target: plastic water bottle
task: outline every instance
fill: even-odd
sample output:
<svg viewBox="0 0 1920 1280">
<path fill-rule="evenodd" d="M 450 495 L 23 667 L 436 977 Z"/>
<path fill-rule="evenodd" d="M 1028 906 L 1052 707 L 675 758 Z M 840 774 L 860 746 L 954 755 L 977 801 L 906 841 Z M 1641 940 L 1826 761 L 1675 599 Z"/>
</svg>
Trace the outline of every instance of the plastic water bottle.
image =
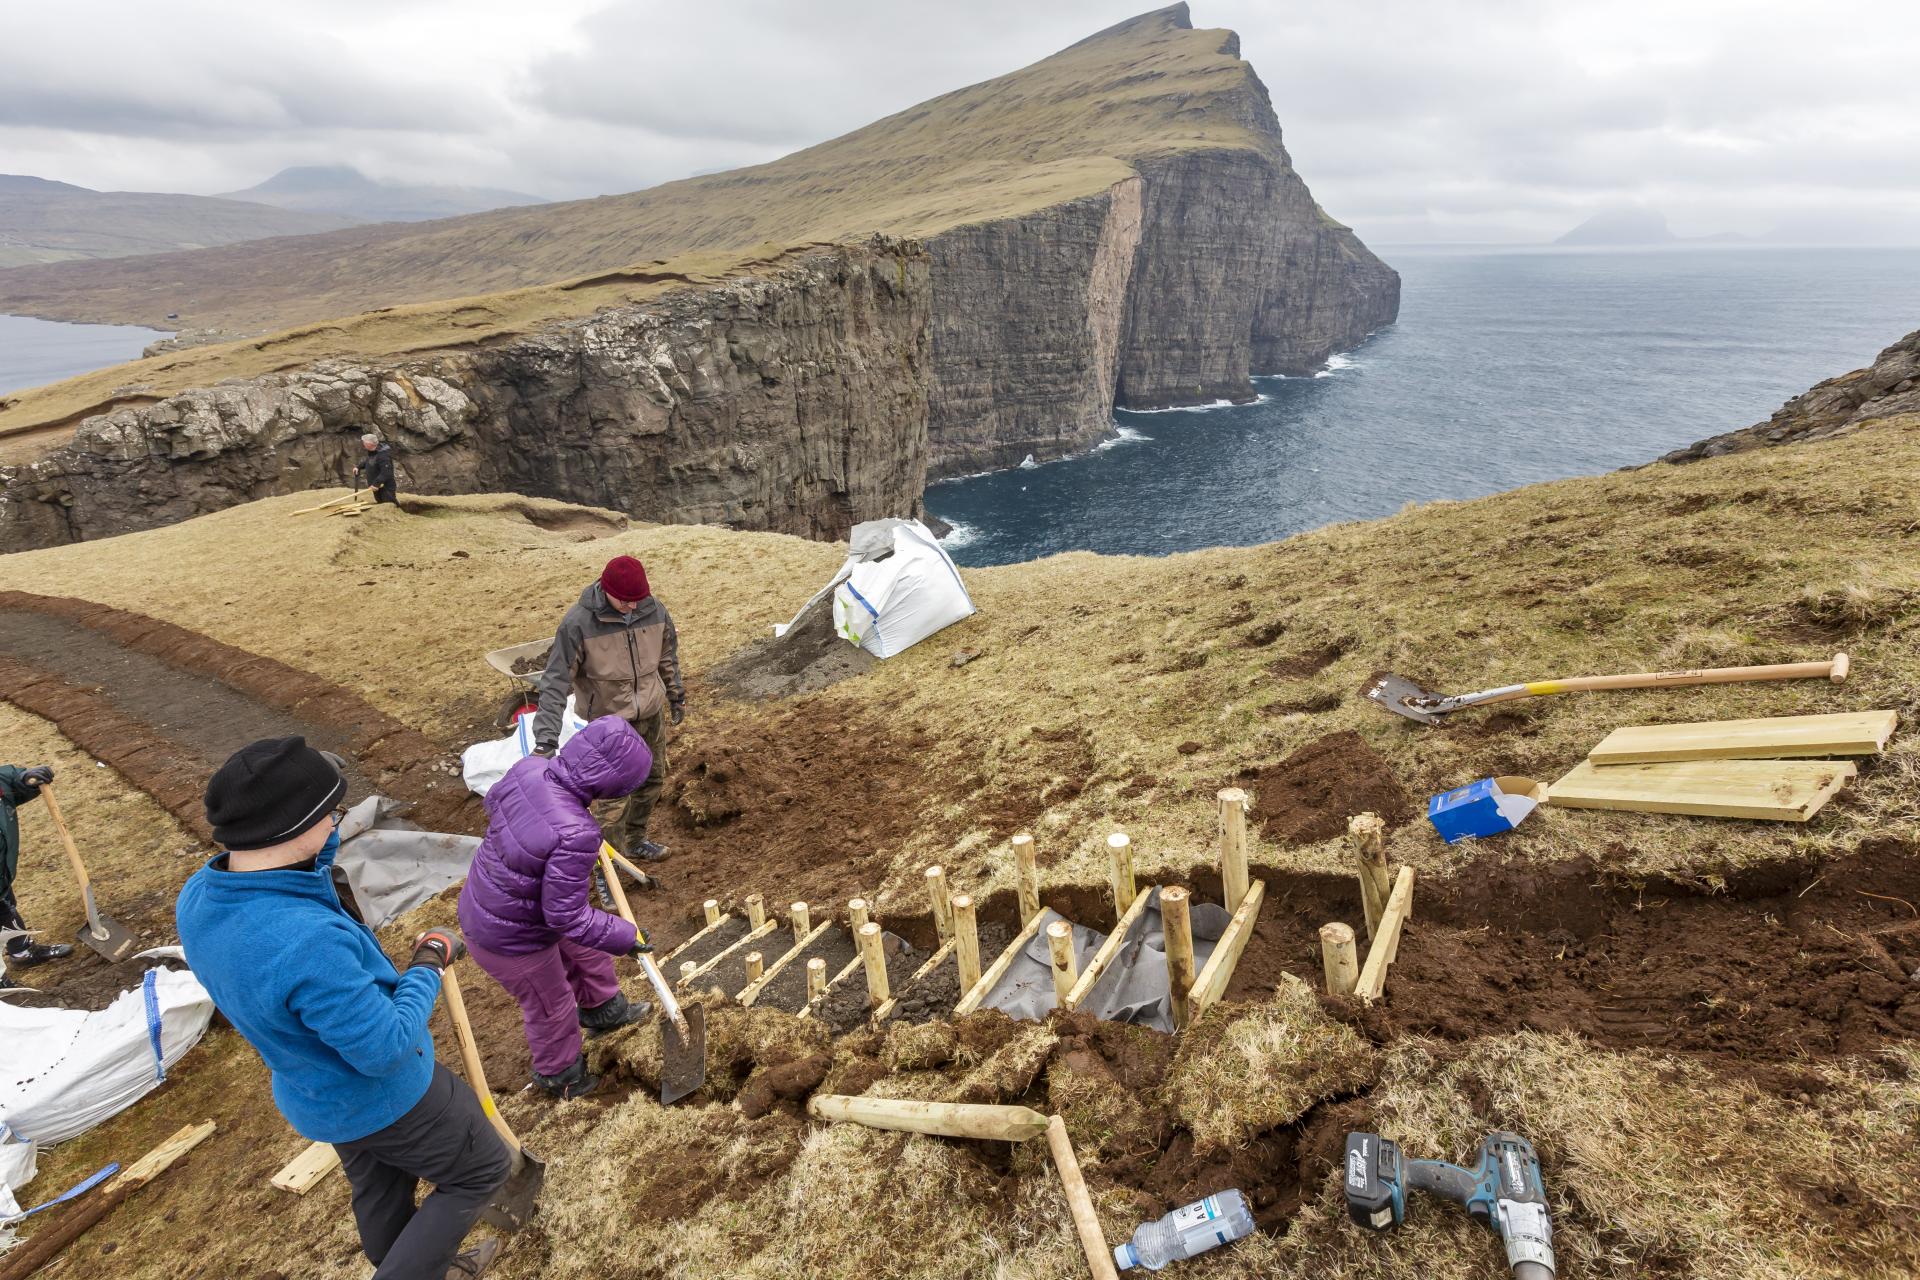
<svg viewBox="0 0 1920 1280">
<path fill-rule="evenodd" d="M 1124 1271 L 1140 1265 L 1156 1272 L 1172 1261 L 1186 1259 L 1251 1234 L 1255 1221 L 1239 1190 L 1226 1190 L 1177 1210 L 1156 1221 L 1140 1225 L 1129 1242 L 1114 1247 L 1116 1268 Z"/>
</svg>

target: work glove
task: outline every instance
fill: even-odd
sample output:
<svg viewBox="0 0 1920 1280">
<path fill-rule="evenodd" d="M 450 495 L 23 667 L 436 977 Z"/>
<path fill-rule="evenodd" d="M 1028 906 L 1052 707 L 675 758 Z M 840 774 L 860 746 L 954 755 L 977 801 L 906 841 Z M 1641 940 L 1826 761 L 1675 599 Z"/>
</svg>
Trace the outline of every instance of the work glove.
<svg viewBox="0 0 1920 1280">
<path fill-rule="evenodd" d="M 684 719 L 685 710 L 684 703 L 675 703 L 670 706 L 669 715 L 669 724 L 673 726 L 679 726 Z"/>
<path fill-rule="evenodd" d="M 531 754 L 551 758 L 557 750 L 555 743 L 536 743 Z"/>
<path fill-rule="evenodd" d="M 630 955 L 637 956 L 644 954 L 649 954 L 653 952 L 653 946 L 643 930 L 636 926 L 636 942 L 629 952 Z"/>
<path fill-rule="evenodd" d="M 54 779 L 54 772 L 51 766 L 41 765 L 26 769 L 22 775 L 22 782 L 30 788 L 35 790 L 44 785 L 51 783 Z"/>
<path fill-rule="evenodd" d="M 467 954 L 467 948 L 458 934 L 450 930 L 429 930 L 418 937 L 409 967 L 420 966 L 430 966 L 438 973 Z"/>
</svg>

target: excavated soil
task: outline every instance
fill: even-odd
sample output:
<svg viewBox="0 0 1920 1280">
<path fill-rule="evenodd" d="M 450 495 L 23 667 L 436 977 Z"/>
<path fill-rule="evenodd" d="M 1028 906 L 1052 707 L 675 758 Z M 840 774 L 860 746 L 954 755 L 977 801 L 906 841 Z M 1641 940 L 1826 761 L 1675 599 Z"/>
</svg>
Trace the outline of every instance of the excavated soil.
<svg viewBox="0 0 1920 1280">
<path fill-rule="evenodd" d="M 950 958 L 898 996 L 892 1018 L 905 1023 L 923 1023 L 948 1016 L 965 993 L 960 984 L 957 956 Z M 992 963 L 1014 938 L 1014 930 L 1002 924 L 983 924 L 977 928 L 982 969 Z"/>
<path fill-rule="evenodd" d="M 513 674 L 523 676 L 536 676 L 545 671 L 551 652 L 551 644 L 549 647 L 532 656 L 524 656 L 514 661 L 510 668 Z"/>
<path fill-rule="evenodd" d="M 839 635 L 834 629 L 832 601 L 830 594 L 808 606 L 785 634 L 755 642 L 708 673 L 710 682 L 727 696 L 756 700 L 778 699 L 817 691 L 868 671 L 879 659 Z"/>
<path fill-rule="evenodd" d="M 1345 834 L 1348 816 L 1373 811 L 1393 827 L 1409 820 L 1415 813 L 1413 798 L 1395 778 L 1388 763 L 1355 731 L 1346 730 L 1315 739 L 1274 765 L 1242 773 L 1256 794 L 1256 813 L 1266 835 L 1288 845 L 1308 844 Z"/>
<path fill-rule="evenodd" d="M 807 961 L 816 958 L 825 960 L 826 977 L 829 982 L 856 956 L 852 935 L 836 924 L 792 960 L 762 990 L 756 1001 L 756 1007 L 764 1006 L 796 1013 L 807 1006 L 806 977 Z"/>
<path fill-rule="evenodd" d="M 750 929 L 744 916 L 732 915 L 711 932 L 672 957 L 670 979 L 677 979 L 678 967 L 683 963 L 702 964 L 716 956 L 741 939 Z"/>
<path fill-rule="evenodd" d="M 812 1018 L 836 1036 L 865 1025 L 871 1012 L 866 981 L 863 972 L 857 972 L 848 981 L 833 988 L 813 1011 Z M 905 987 L 912 974 L 929 958 L 930 953 L 918 950 L 891 933 L 882 935 L 887 945 L 887 970 L 890 993 Z"/>
</svg>

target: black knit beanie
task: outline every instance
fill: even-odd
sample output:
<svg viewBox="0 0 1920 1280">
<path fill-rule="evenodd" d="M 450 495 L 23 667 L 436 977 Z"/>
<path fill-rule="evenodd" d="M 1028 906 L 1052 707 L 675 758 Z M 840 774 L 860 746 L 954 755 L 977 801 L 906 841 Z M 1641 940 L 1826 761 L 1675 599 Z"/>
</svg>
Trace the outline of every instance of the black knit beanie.
<svg viewBox="0 0 1920 1280">
<path fill-rule="evenodd" d="M 215 840 L 224 848 L 234 852 L 260 849 L 284 842 L 312 828 L 345 796 L 347 785 L 340 757 L 309 747 L 302 736 L 257 740 L 233 754 L 210 779 L 204 796 L 205 812 Z"/>
</svg>

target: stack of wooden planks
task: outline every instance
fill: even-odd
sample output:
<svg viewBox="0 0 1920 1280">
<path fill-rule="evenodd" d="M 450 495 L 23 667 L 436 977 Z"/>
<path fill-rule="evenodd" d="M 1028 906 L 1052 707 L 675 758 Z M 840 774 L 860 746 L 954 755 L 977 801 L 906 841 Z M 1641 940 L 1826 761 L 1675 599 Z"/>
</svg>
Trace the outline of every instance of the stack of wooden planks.
<svg viewBox="0 0 1920 1280">
<path fill-rule="evenodd" d="M 1548 803 L 1559 807 L 1622 810 L 1804 822 L 1818 812 L 1858 770 L 1850 760 L 1832 758 L 1880 754 L 1895 731 L 1898 715 L 1890 709 L 1864 712 L 1628 727 L 1616 730 L 1591 751 L 1587 759 L 1549 787 Z"/>
</svg>

